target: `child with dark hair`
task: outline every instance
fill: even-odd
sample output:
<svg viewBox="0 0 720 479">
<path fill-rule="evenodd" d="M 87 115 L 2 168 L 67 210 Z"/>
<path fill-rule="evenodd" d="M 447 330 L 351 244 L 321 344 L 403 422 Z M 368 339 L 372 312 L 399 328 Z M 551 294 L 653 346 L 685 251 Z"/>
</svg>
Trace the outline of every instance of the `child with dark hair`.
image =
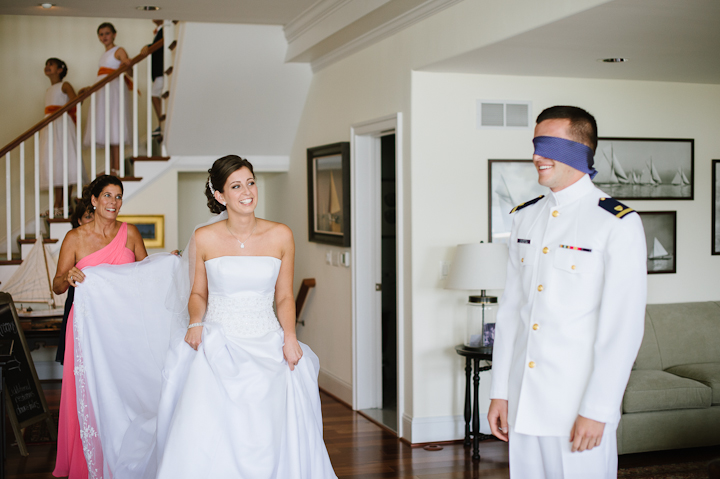
<svg viewBox="0 0 720 479">
<path fill-rule="evenodd" d="M 50 145 L 48 132 L 50 128 L 44 128 L 40 133 L 40 187 L 44 189 L 54 187 L 54 200 L 55 216 L 62 215 L 63 197 L 63 184 L 64 168 L 63 163 L 64 141 L 67 141 L 67 166 L 69 193 L 69 199 L 72 198 L 72 185 L 77 184 L 76 135 L 76 118 L 74 107 L 68 114 L 71 120 L 67 125 L 67 131 L 64 131 L 62 119 L 52 122 L 53 136 L 52 148 L 53 178 L 49 179 Z M 44 72 L 52 84 L 46 91 L 45 98 L 45 113 L 46 117 L 60 110 L 63 106 L 77 96 L 70 82 L 63 81 L 67 74 L 68 68 L 65 62 L 57 58 L 49 58 L 45 64 Z M 87 179 L 83 168 L 83 178 Z"/>
<path fill-rule="evenodd" d="M 96 93 L 95 144 L 91 144 L 91 121 L 86 124 L 84 145 L 94 147 L 104 147 L 106 143 L 105 134 L 105 123 L 106 119 L 105 106 L 105 95 L 109 94 L 109 112 L 108 116 L 109 130 L 109 139 L 111 158 L 111 171 L 104 173 L 119 177 L 119 168 L 120 160 L 119 156 L 120 128 L 123 128 L 125 144 L 130 144 L 130 126 L 132 117 L 130 107 L 133 86 L 131 78 L 127 75 L 133 72 L 127 71 L 125 78 L 125 83 L 127 88 L 124 92 L 123 105 L 120 104 L 119 93 L 121 87 L 119 78 L 110 83 Z M 100 25 L 97 30 L 98 39 L 103 44 L 105 51 L 100 58 L 97 81 L 100 81 L 123 66 L 131 62 L 125 49 L 114 44 L 117 32 L 111 23 L 105 22 Z M 120 124 L 120 108 L 124 110 L 123 125 Z M 80 94 L 84 93 L 88 88 L 80 89 Z"/>
</svg>

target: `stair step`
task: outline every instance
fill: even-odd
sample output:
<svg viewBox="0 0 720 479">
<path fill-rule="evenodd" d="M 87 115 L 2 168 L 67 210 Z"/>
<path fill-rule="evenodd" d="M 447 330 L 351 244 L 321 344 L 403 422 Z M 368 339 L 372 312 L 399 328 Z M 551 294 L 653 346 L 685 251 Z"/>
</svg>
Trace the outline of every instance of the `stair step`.
<svg viewBox="0 0 720 479">
<path fill-rule="evenodd" d="M 141 177 L 128 176 L 124 177 L 119 177 L 117 178 L 123 182 L 138 182 L 142 181 L 143 178 Z"/>
<path fill-rule="evenodd" d="M 72 221 L 68 218 L 69 219 L 61 218 L 57 218 L 49 219 L 51 218 L 46 218 L 45 221 L 47 221 L 49 223 L 69 223 Z"/>
<path fill-rule="evenodd" d="M 18 265 L 22 264 L 23 259 L 13 259 L 11 260 L 0 260 L 0 266 L 9 265 Z"/>
<path fill-rule="evenodd" d="M 170 98 L 169 97 L 170 93 L 171 92 L 167 91 L 163 93 L 161 97 L 164 99 Z"/>
<path fill-rule="evenodd" d="M 166 114 L 162 114 L 164 115 L 161 115 L 159 119 L 162 123 L 163 120 L 164 122 L 166 118 Z"/>
<path fill-rule="evenodd" d="M 173 66 L 171 66 L 167 69 L 166 69 L 164 73 L 167 75 L 168 75 L 172 74 L 173 70 Z"/>
<path fill-rule="evenodd" d="M 146 156 L 141 156 L 139 157 L 130 158 L 132 162 L 145 161 L 169 161 L 171 157 L 155 156 L 148 157 Z"/>
<path fill-rule="evenodd" d="M 17 244 L 33 244 L 37 241 L 36 240 L 35 238 L 30 238 L 22 239 L 18 238 L 17 242 L 19 243 Z M 43 238 L 43 243 L 46 244 L 54 244 L 58 242 L 60 240 L 56 239 L 48 238 Z"/>
<path fill-rule="evenodd" d="M 172 51 L 173 50 L 177 47 L 177 42 L 175 39 L 170 45 L 168 48 Z"/>
</svg>

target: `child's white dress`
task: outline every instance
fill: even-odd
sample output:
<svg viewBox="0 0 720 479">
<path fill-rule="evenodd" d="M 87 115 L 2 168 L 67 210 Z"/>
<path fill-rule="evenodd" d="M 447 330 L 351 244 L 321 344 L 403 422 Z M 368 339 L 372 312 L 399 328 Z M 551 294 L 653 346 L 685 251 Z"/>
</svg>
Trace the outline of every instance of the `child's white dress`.
<svg viewBox="0 0 720 479">
<path fill-rule="evenodd" d="M 76 127 L 74 112 L 68 115 L 67 130 L 64 135 L 62 117 L 52 122 L 53 134 L 53 175 L 52 186 L 57 187 L 63 186 L 63 153 L 64 149 L 63 138 L 67 138 L 67 158 L 68 186 L 77 184 Z M 49 185 L 49 167 L 50 151 L 48 126 L 40 131 L 40 189 L 47 189 Z M 60 82 L 48 87 L 45 96 L 45 117 L 49 116 L 68 102 L 68 97 L 62 90 L 64 82 Z M 87 183 L 87 174 L 82 167 L 83 183 Z"/>
<path fill-rule="evenodd" d="M 119 128 L 119 95 L 120 79 L 118 78 L 95 93 L 96 117 L 95 123 L 96 127 L 96 145 L 101 147 L 105 145 L 105 91 L 109 89 L 109 136 L 111 145 L 119 145 L 120 141 Z M 104 52 L 100 59 L 97 81 L 101 80 L 120 67 L 121 62 L 114 57 L 119 45 Z M 124 131 L 124 144 L 130 144 L 131 120 L 131 104 L 132 90 L 124 83 L 123 97 L 124 119 L 123 123 Z M 86 146 L 91 146 L 91 117 L 90 109 L 88 109 L 86 126 L 83 143 Z"/>
</svg>

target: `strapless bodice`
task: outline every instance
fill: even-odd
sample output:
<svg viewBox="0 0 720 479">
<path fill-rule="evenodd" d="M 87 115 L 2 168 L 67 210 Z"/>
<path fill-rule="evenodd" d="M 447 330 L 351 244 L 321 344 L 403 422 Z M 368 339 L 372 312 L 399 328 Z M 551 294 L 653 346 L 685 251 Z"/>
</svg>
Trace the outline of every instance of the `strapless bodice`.
<svg viewBox="0 0 720 479">
<path fill-rule="evenodd" d="M 221 324 L 226 333 L 233 336 L 250 337 L 262 336 L 268 332 L 278 330 L 280 326 L 273 310 L 275 286 L 281 265 L 280 259 L 268 256 L 224 256 L 205 261 L 208 284 L 208 304 L 204 321 L 213 324 Z"/>
</svg>

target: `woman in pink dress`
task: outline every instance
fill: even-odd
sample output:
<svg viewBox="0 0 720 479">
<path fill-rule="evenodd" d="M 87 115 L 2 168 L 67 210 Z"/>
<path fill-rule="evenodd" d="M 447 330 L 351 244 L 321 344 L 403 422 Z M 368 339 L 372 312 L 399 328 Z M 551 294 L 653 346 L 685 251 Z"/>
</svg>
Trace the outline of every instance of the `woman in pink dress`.
<svg viewBox="0 0 720 479">
<path fill-rule="evenodd" d="M 140 234 L 135 226 L 120 222 L 116 219 L 122 205 L 123 186 L 121 181 L 113 176 L 105 175 L 99 177 L 89 185 L 87 197 L 82 198 L 89 210 L 94 210 L 94 221 L 68 232 L 61 247 L 57 270 L 52 289 L 58 294 L 66 291 L 70 285 L 75 287 L 84 280 L 83 268 L 105 264 L 124 264 L 142 260 L 148 256 Z M 68 321 L 60 409 L 56 467 L 52 474 L 58 477 L 68 476 L 72 479 L 82 479 L 102 476 L 102 453 L 100 448 L 83 447 L 78 416 L 78 403 L 76 393 L 75 360 L 75 337 L 73 329 L 73 311 L 71 310 Z M 89 436 L 98 437 L 91 428 L 85 427 L 82 432 L 87 440 Z M 82 406 L 91 408 L 83 414 L 91 414 L 92 405 L 84 401 Z"/>
</svg>

